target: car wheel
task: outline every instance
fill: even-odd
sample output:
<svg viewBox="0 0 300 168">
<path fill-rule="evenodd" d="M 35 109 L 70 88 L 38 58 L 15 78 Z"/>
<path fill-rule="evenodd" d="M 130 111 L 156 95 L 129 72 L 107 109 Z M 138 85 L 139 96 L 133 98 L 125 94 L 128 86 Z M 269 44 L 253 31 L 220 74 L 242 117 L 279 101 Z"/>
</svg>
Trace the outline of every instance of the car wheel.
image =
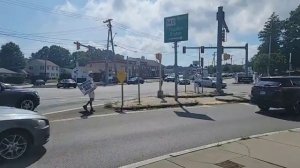
<svg viewBox="0 0 300 168">
<path fill-rule="evenodd" d="M 25 99 L 21 101 L 19 106 L 20 106 L 21 109 L 29 110 L 33 111 L 35 107 L 34 105 L 34 101 L 30 99 Z"/>
<path fill-rule="evenodd" d="M 300 100 L 296 101 L 295 105 L 293 107 L 294 112 L 299 113 L 300 113 L 300 101 L 298 101 Z"/>
<path fill-rule="evenodd" d="M 73 87 L 76 88 L 78 86 L 74 85 Z"/>
<path fill-rule="evenodd" d="M 266 105 L 258 105 L 258 106 L 261 111 L 265 111 L 265 112 L 269 110 L 270 107 Z"/>
<path fill-rule="evenodd" d="M 29 135 L 20 131 L 10 131 L 8 132 L 4 132 L 4 133 L 0 135 L 0 159 L 5 160 L 14 160 L 19 158 L 25 155 L 30 149 L 31 145 L 31 140 Z"/>
</svg>

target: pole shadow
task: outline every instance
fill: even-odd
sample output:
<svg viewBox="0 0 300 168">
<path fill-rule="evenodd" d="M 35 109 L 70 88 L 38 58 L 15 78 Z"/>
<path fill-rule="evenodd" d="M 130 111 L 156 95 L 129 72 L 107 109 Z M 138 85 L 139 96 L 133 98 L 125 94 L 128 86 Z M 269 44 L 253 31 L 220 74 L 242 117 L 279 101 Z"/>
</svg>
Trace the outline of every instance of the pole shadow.
<svg viewBox="0 0 300 168">
<path fill-rule="evenodd" d="M 175 114 L 180 117 L 191 118 L 196 119 L 207 120 L 211 121 L 215 121 L 214 119 L 205 114 L 193 113 L 192 113 L 185 108 L 179 101 L 176 102 L 178 102 L 180 106 L 183 111 L 174 111 Z"/>
</svg>

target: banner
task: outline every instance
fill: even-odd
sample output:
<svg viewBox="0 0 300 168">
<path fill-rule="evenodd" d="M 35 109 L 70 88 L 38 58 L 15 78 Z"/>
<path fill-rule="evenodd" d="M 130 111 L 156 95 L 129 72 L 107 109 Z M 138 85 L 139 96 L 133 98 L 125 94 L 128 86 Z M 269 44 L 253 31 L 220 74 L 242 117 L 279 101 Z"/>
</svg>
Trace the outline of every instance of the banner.
<svg viewBox="0 0 300 168">
<path fill-rule="evenodd" d="M 96 89 L 97 87 L 95 83 L 90 80 L 88 80 L 83 83 L 79 85 L 78 86 L 78 87 L 83 94 L 84 95 L 86 95 L 90 93 Z"/>
</svg>

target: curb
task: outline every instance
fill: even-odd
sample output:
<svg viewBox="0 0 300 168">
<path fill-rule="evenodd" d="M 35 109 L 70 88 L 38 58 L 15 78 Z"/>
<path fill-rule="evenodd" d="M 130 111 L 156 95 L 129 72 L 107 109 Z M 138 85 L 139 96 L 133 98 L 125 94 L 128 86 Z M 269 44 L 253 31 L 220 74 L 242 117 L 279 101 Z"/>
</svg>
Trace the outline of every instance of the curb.
<svg viewBox="0 0 300 168">
<path fill-rule="evenodd" d="M 134 163 L 127 165 L 119 167 L 122 168 L 136 168 L 150 164 L 163 160 L 170 158 L 175 157 L 193 152 L 210 148 L 223 145 L 225 144 L 232 143 L 237 141 L 250 139 L 262 137 L 280 133 L 289 132 L 300 131 L 300 128 L 295 128 L 293 129 L 285 130 L 259 134 L 246 137 L 237 138 L 229 140 L 227 140 L 202 146 L 185 150 L 177 152 L 171 153 L 157 157 Z"/>
<path fill-rule="evenodd" d="M 191 102 L 191 103 L 175 104 L 169 104 L 153 105 L 144 105 L 140 106 L 128 107 L 123 107 L 123 110 L 126 110 L 135 111 L 143 109 L 147 110 L 151 109 L 168 108 L 176 107 L 185 106 L 192 106 L 201 105 L 197 102 Z M 116 110 L 117 111 L 118 111 L 122 108 L 118 107 L 114 107 L 112 108 Z"/>
</svg>

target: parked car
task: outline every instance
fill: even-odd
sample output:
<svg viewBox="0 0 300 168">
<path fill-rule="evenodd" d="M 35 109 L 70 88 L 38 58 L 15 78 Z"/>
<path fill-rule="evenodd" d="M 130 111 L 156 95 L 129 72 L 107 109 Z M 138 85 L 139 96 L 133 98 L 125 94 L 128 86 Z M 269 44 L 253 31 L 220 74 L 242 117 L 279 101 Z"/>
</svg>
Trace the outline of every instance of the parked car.
<svg viewBox="0 0 300 168">
<path fill-rule="evenodd" d="M 179 85 L 190 85 L 190 80 L 186 79 L 181 79 L 183 78 L 179 79 Z"/>
<path fill-rule="evenodd" d="M 284 108 L 288 111 L 295 111 L 300 112 L 300 77 L 295 77 L 279 76 L 277 77 L 264 77 L 252 87 L 251 94 L 251 101 L 252 103 L 257 105 L 262 111 L 268 111 L 270 107 L 275 108 Z"/>
<path fill-rule="evenodd" d="M 144 83 L 144 79 L 140 77 L 132 77 L 134 78 L 130 78 L 127 82 L 128 85 L 133 84 L 138 84 L 139 81 L 141 85 L 142 84 Z"/>
<path fill-rule="evenodd" d="M 66 88 L 70 88 L 71 87 L 76 88 L 77 87 L 77 83 L 72 79 L 63 79 L 59 81 L 57 85 L 57 88 L 62 88 L 60 87 Z"/>
<path fill-rule="evenodd" d="M 175 77 L 173 76 L 167 76 L 164 80 L 167 82 L 175 82 Z"/>
<path fill-rule="evenodd" d="M 37 92 L 35 91 L 27 90 L 23 89 L 19 89 L 11 87 L 7 87 L 3 85 L 4 84 L 0 82 L 0 106 L 6 106 L 15 107 L 19 108 L 33 111 L 40 103 L 40 98 Z"/>
<path fill-rule="evenodd" d="M 1 110 L 0 117 L 0 160 L 14 160 L 22 157 L 26 154 L 30 154 L 31 150 L 35 148 L 43 145 L 47 143 L 49 139 L 50 135 L 50 129 L 49 122 L 47 118 L 37 113 L 31 111 L 9 107 L 0 106 L 0 112 Z"/>
<path fill-rule="evenodd" d="M 202 78 L 204 79 L 200 78 L 196 80 L 195 79 L 195 84 L 196 82 L 199 86 L 208 87 L 216 88 L 216 78 L 214 77 L 206 77 Z M 222 88 L 226 88 L 227 84 L 224 82 L 222 82 Z"/>
<path fill-rule="evenodd" d="M 45 81 L 41 79 L 36 80 L 33 84 L 34 86 L 45 85 Z"/>
</svg>

